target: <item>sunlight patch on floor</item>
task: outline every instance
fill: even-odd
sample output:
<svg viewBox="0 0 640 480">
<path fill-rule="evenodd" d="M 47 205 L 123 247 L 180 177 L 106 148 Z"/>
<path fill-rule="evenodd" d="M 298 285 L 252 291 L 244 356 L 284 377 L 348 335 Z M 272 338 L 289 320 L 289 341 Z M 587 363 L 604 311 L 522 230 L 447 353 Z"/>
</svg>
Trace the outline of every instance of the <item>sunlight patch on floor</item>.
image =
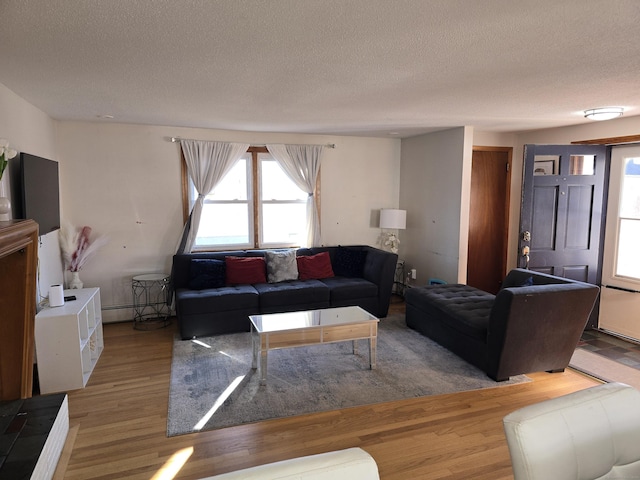
<svg viewBox="0 0 640 480">
<path fill-rule="evenodd" d="M 194 449 L 193 447 L 187 447 L 189 448 L 182 449 L 173 454 L 171 457 L 151 479 L 152 480 L 173 480 L 193 453 Z"/>
<path fill-rule="evenodd" d="M 194 427 L 193 429 L 197 431 L 201 430 L 220 407 L 237 387 L 242 381 L 246 377 L 243 375 L 235 378 L 234 380 L 215 401 L 212 407 L 202 418 Z"/>
</svg>

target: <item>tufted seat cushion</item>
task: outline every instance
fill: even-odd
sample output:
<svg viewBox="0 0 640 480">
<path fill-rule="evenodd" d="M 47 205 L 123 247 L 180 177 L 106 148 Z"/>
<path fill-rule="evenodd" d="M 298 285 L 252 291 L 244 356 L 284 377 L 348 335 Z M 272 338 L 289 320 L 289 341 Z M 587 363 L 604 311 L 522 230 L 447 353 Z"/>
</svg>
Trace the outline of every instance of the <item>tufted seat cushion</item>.
<svg viewBox="0 0 640 480">
<path fill-rule="evenodd" d="M 254 287 L 250 285 L 237 285 L 211 289 L 196 290 L 182 289 L 176 292 L 176 300 L 182 313 L 187 315 L 215 311 L 226 311 L 235 309 L 238 302 L 241 302 L 245 308 L 249 308 L 256 312 L 259 312 L 258 293 Z"/>
<path fill-rule="evenodd" d="M 330 302 L 329 289 L 321 281 L 312 279 L 303 281 L 299 280 L 281 282 L 276 284 L 264 283 L 254 284 L 253 286 L 259 295 L 260 313 L 274 313 L 304 309 L 305 310 L 311 309 L 326 308 L 330 306 Z"/>
<path fill-rule="evenodd" d="M 378 289 L 377 285 L 362 278 L 342 277 L 332 277 L 320 280 L 329 288 L 331 295 L 331 299 L 335 302 L 339 302 L 350 299 L 365 298 L 371 296 L 376 296 L 378 293 Z"/>
<path fill-rule="evenodd" d="M 439 318 L 447 318 L 451 317 L 456 321 L 448 321 L 448 325 L 464 334 L 486 342 L 490 312 L 496 296 L 467 285 L 459 284 L 445 284 L 443 285 L 433 285 L 410 289 L 407 293 L 407 301 L 431 316 Z"/>
</svg>

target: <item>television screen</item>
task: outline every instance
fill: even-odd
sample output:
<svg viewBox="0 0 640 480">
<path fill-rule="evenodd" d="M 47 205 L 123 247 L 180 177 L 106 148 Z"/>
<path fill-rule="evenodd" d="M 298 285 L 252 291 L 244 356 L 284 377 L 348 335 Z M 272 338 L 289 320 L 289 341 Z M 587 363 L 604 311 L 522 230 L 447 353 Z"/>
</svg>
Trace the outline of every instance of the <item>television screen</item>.
<svg viewBox="0 0 640 480">
<path fill-rule="evenodd" d="M 59 185 L 58 162 L 21 152 L 20 159 L 21 212 L 17 212 L 16 218 L 33 219 L 39 226 L 39 235 L 43 235 L 60 228 Z"/>
</svg>

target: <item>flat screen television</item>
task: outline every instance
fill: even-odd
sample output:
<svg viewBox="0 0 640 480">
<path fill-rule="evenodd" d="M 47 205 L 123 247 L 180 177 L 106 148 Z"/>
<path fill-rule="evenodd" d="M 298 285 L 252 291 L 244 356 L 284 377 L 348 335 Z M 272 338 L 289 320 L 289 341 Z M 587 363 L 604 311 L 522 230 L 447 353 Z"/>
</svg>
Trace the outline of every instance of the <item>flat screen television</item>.
<svg viewBox="0 0 640 480">
<path fill-rule="evenodd" d="M 43 235 L 60 228 L 59 183 L 58 162 L 26 153 L 20 153 L 19 179 L 18 183 L 19 189 L 19 201 L 14 212 L 14 218 L 33 219 L 39 226 L 39 235 Z"/>
</svg>

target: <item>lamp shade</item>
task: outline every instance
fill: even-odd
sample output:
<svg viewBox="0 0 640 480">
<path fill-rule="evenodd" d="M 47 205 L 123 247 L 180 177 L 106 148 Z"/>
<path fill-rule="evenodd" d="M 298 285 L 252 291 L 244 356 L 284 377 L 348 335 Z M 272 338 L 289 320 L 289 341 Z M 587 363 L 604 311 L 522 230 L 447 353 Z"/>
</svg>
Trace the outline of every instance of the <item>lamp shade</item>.
<svg viewBox="0 0 640 480">
<path fill-rule="evenodd" d="M 392 209 L 380 209 L 380 228 L 387 229 L 406 229 L 406 210 Z"/>
</svg>

